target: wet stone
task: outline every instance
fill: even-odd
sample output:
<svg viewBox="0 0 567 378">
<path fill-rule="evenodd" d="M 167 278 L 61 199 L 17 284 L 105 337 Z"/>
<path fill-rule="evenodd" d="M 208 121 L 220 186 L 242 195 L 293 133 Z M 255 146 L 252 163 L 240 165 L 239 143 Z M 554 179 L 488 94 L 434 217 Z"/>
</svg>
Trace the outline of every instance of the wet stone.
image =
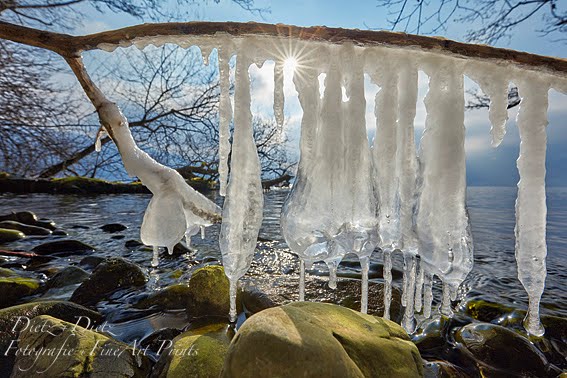
<svg viewBox="0 0 567 378">
<path fill-rule="evenodd" d="M 88 279 L 81 284 L 75 291 L 71 297 L 71 301 L 82 305 L 93 306 L 101 300 L 106 298 L 115 292 L 121 289 L 139 287 L 145 285 L 146 279 L 145 275 L 137 265 L 122 258 L 109 258 L 99 264 Z"/>
<path fill-rule="evenodd" d="M 103 257 L 95 256 L 86 256 L 80 261 L 80 265 L 81 265 L 90 269 L 92 269 L 96 268 L 99 264 L 105 260 Z"/>
<path fill-rule="evenodd" d="M 119 223 L 110 223 L 112 224 L 107 224 L 103 226 L 100 227 L 101 230 L 108 233 L 114 233 L 123 231 L 127 229 L 128 227 Z"/>
<path fill-rule="evenodd" d="M 47 284 L 48 288 L 58 288 L 67 286 L 79 283 L 81 283 L 89 277 L 89 273 L 82 269 L 78 267 L 74 266 L 68 266 L 56 274 L 49 280 Z"/>
<path fill-rule="evenodd" d="M 44 228 L 30 225 L 21 223 L 16 221 L 11 221 L 7 220 L 0 222 L 0 228 L 7 229 L 11 229 L 20 231 L 26 235 L 41 235 L 43 236 L 52 234 L 52 230 Z"/>
<path fill-rule="evenodd" d="M 142 309 L 154 308 L 157 310 L 168 310 L 183 309 L 187 308 L 188 301 L 190 296 L 190 291 L 189 286 L 182 284 L 176 284 L 178 285 L 173 285 L 157 292 L 151 294 L 134 305 L 135 308 L 144 308 Z"/>
<path fill-rule="evenodd" d="M 83 253 L 89 251 L 93 251 L 96 249 L 94 247 L 80 241 L 74 240 L 58 240 L 56 241 L 50 242 L 39 245 L 33 248 L 32 251 L 39 255 L 56 254 L 66 254 L 64 255 L 79 253 Z"/>
<path fill-rule="evenodd" d="M 19 240 L 25 238 L 25 234 L 20 231 L 17 230 L 0 228 L 0 244 L 7 243 Z"/>
<path fill-rule="evenodd" d="M 32 295 L 37 292 L 40 287 L 40 281 L 32 278 L 13 276 L 7 277 L 0 277 L 0 308 L 5 308 L 19 303 L 26 297 Z"/>
</svg>

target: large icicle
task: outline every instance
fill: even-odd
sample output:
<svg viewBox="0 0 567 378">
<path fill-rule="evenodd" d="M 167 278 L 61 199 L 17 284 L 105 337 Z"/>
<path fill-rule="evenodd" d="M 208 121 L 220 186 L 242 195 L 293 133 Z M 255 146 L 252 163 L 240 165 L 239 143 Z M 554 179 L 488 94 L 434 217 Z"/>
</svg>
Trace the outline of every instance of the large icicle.
<svg viewBox="0 0 567 378">
<path fill-rule="evenodd" d="M 230 123 L 232 116 L 232 110 L 230 98 L 230 68 L 229 63 L 232 51 L 232 47 L 229 41 L 225 41 L 218 51 L 218 59 L 220 78 L 219 83 L 220 89 L 219 116 L 219 163 L 218 167 L 219 175 L 219 192 L 221 196 L 225 196 L 228 177 L 228 160 L 230 152 Z"/>
<path fill-rule="evenodd" d="M 299 300 L 304 301 L 305 285 L 305 265 L 311 265 L 315 260 L 305 251 L 314 244 L 322 243 L 322 237 L 318 235 L 316 229 L 318 221 L 315 205 L 310 199 L 312 192 L 313 178 L 312 174 L 313 166 L 316 162 L 316 140 L 318 129 L 318 116 L 320 104 L 318 73 L 314 67 L 307 67 L 301 75 L 294 74 L 293 81 L 295 85 L 303 112 L 301 124 L 300 151 L 300 157 L 295 182 L 282 208 L 281 219 L 282 233 L 290 249 L 300 257 L 300 277 Z"/>
<path fill-rule="evenodd" d="M 236 296 L 237 280 L 245 274 L 249 267 L 254 255 L 257 239 L 263 216 L 263 193 L 260 176 L 261 172 L 260 165 L 253 134 L 252 117 L 250 106 L 251 99 L 250 88 L 249 68 L 251 61 L 248 55 L 250 47 L 245 40 L 240 48 L 236 65 L 234 134 L 231 163 L 231 172 L 226 197 L 223 208 L 223 218 L 219 241 L 225 272 L 230 282 L 230 319 L 233 323 L 236 319 Z"/>
<path fill-rule="evenodd" d="M 376 94 L 375 103 L 376 133 L 372 148 L 374 168 L 374 183 L 379 204 L 378 225 L 380 239 L 380 246 L 383 251 L 384 261 L 384 317 L 389 319 L 389 311 L 391 295 L 391 254 L 399 245 L 400 237 L 398 179 L 396 170 L 397 140 L 398 87 L 398 71 L 394 61 L 388 54 L 382 57 L 384 63 L 384 67 L 379 67 L 374 64 L 370 73 L 373 82 L 380 87 L 380 91 Z"/>
<path fill-rule="evenodd" d="M 516 206 L 516 257 L 518 269 L 518 277 L 529 295 L 529 308 L 524 323 L 526 329 L 531 335 L 542 336 L 545 332 L 539 318 L 539 302 L 544 289 L 546 274 L 546 256 L 547 252 L 546 239 L 546 195 L 545 186 L 546 136 L 548 97 L 549 84 L 541 81 L 533 74 L 518 81 L 520 94 L 522 98 L 517 120 L 521 140 L 519 157 L 517 163 L 520 176 Z"/>
<path fill-rule="evenodd" d="M 464 106 L 463 76 L 459 62 L 439 58 L 431 60 L 426 67 L 430 78 L 429 89 L 425 102 L 427 112 L 426 125 L 420 145 L 421 183 L 418 212 L 416 220 L 420 246 L 421 266 L 424 270 L 425 283 L 424 292 L 427 298 L 424 302 L 424 316 L 429 316 L 431 297 L 431 287 L 433 280 L 433 274 L 437 275 L 450 290 L 452 299 L 456 298 L 457 288 L 472 268 L 472 241 L 465 204 L 466 193 Z"/>
</svg>

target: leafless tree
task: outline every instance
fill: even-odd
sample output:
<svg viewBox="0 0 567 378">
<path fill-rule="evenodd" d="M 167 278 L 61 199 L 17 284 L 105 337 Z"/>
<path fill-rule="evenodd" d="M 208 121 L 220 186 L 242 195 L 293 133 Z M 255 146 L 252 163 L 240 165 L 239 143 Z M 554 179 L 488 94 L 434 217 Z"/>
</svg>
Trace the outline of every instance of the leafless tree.
<svg viewBox="0 0 567 378">
<path fill-rule="evenodd" d="M 488 109 L 490 104 L 490 98 L 484 94 L 479 90 L 467 90 L 468 100 L 466 106 L 465 106 L 467 110 L 484 109 Z M 509 89 L 508 94 L 508 104 L 507 109 L 513 108 L 519 105 L 521 101 L 521 99 L 518 92 L 518 88 L 514 86 Z"/>
<path fill-rule="evenodd" d="M 442 34 L 452 22 L 462 23 L 470 25 L 474 23 L 475 27 L 470 29 L 465 36 L 466 41 L 493 44 L 503 39 L 509 38 L 519 27 L 525 25 L 526 21 L 536 17 L 540 18 L 540 28 L 535 31 L 541 34 L 564 41 L 567 28 L 567 10 L 566 3 L 562 0 L 441 0 L 437 1 L 419 0 L 377 0 L 378 6 L 386 8 L 389 13 L 389 25 L 392 30 L 400 30 L 417 34 Z"/>
</svg>

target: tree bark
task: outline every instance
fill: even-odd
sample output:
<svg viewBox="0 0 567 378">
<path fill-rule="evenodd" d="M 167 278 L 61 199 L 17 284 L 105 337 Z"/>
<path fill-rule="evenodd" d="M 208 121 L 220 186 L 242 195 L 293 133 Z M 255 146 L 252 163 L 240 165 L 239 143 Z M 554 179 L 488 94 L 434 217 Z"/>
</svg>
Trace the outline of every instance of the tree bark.
<svg viewBox="0 0 567 378">
<path fill-rule="evenodd" d="M 0 38 L 47 49 L 68 58 L 78 56 L 81 52 L 96 49 L 101 45 L 126 47 L 132 45 L 134 40 L 148 39 L 148 41 L 159 36 L 214 35 L 218 33 L 239 37 L 250 35 L 258 35 L 314 41 L 325 41 L 335 43 L 351 42 L 363 46 L 386 46 L 412 48 L 439 53 L 461 58 L 472 58 L 507 64 L 512 63 L 525 69 L 543 71 L 564 77 L 567 73 L 567 59 L 542 56 L 529 53 L 483 45 L 469 44 L 441 38 L 386 31 L 374 31 L 319 27 L 301 27 L 279 24 L 220 22 L 201 22 L 144 24 L 83 36 L 72 36 L 29 28 L 0 21 Z"/>
</svg>

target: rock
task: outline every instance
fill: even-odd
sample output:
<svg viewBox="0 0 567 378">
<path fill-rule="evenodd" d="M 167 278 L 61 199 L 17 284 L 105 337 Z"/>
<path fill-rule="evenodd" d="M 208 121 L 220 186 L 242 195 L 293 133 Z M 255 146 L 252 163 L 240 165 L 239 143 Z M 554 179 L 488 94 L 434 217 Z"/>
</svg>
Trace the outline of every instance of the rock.
<svg viewBox="0 0 567 378">
<path fill-rule="evenodd" d="M 102 257 L 96 256 L 85 256 L 79 263 L 80 265 L 93 269 L 95 268 L 101 263 L 106 260 Z"/>
<path fill-rule="evenodd" d="M 1 267 L 0 268 L 0 277 L 13 277 L 18 275 L 10 269 L 5 268 Z"/>
<path fill-rule="evenodd" d="M 127 226 L 123 225 L 119 223 L 110 223 L 112 224 L 107 224 L 100 227 L 104 232 L 111 233 L 119 232 L 127 229 Z"/>
<path fill-rule="evenodd" d="M 137 353 L 128 345 L 109 338 L 104 335 L 46 315 L 42 315 L 32 319 L 30 327 L 21 331 L 18 347 L 22 349 L 35 350 L 64 350 L 68 353 L 61 353 L 55 358 L 47 353 L 43 353 L 38 355 L 21 353 L 16 356 L 15 366 L 34 367 L 26 370 L 18 369 L 13 372 L 12 377 L 25 378 L 35 378 L 40 372 L 52 377 L 80 377 L 87 376 L 92 378 L 121 377 L 143 377 L 149 374 L 151 367 L 151 363 L 143 353 Z M 45 332 L 33 331 L 40 328 Z"/>
<path fill-rule="evenodd" d="M 173 340 L 172 344 L 165 342 L 164 347 L 159 351 L 160 357 L 152 375 L 154 377 L 181 378 L 192 377 L 209 378 L 218 378 L 223 367 L 225 357 L 231 339 L 229 329 L 229 325 L 225 323 L 217 323 L 208 325 L 182 333 Z"/>
<path fill-rule="evenodd" d="M 20 302 L 22 298 L 34 294 L 40 288 L 40 281 L 30 278 L 14 276 L 12 277 L 4 277 L 0 278 L 0 308 L 12 306 Z"/>
<path fill-rule="evenodd" d="M 401 327 L 390 321 L 331 304 L 307 302 L 296 302 L 284 306 L 268 309 L 254 315 L 245 322 L 232 340 L 226 357 L 222 377 L 305 377 L 309 376 L 350 377 L 418 377 L 423 375 L 422 361 L 417 349 Z"/>
<path fill-rule="evenodd" d="M 45 255 L 54 253 L 61 254 L 72 254 L 76 252 L 94 251 L 95 248 L 85 243 L 75 240 L 59 240 L 55 241 L 41 244 L 33 248 L 32 251 L 39 255 Z"/>
<path fill-rule="evenodd" d="M 90 277 L 77 288 L 70 299 L 73 302 L 90 306 L 94 305 L 118 290 L 127 288 L 143 286 L 146 281 L 146 277 L 140 268 L 133 263 L 121 258 L 109 258 L 97 266 Z"/>
<path fill-rule="evenodd" d="M 57 288 L 75 284 L 81 283 L 89 277 L 89 273 L 82 269 L 78 267 L 74 266 L 68 266 L 56 274 L 49 280 L 47 284 L 48 288 Z"/>
<path fill-rule="evenodd" d="M 506 328 L 497 325 L 486 323 L 473 323 L 465 326 L 456 332 L 455 340 L 462 345 L 470 355 L 474 357 L 482 376 L 494 376 L 500 374 L 543 377 L 548 375 L 546 358 L 529 340 Z"/>
<path fill-rule="evenodd" d="M 469 376 L 457 367 L 450 363 L 445 361 L 434 361 L 430 362 L 427 362 L 424 367 L 424 374 L 425 378 L 468 378 Z"/>
<path fill-rule="evenodd" d="M 102 316 L 98 313 L 76 304 L 64 301 L 44 301 L 40 302 L 28 303 L 3 309 L 0 310 L 0 376 L 5 377 L 9 376 L 12 369 L 14 356 L 13 349 L 8 352 L 8 349 L 13 340 L 17 340 L 20 331 L 25 327 L 29 327 L 28 321 L 39 315 L 48 315 L 73 323 L 78 323 L 84 326 L 94 326 L 98 324 L 102 321 Z"/>
<path fill-rule="evenodd" d="M 52 231 L 48 229 L 30 225 L 25 224 L 15 221 L 10 221 L 6 220 L 0 222 L 0 228 L 16 230 L 20 231 L 26 235 L 48 235 L 52 234 Z"/>
<path fill-rule="evenodd" d="M 185 309 L 189 300 L 190 292 L 189 286 L 182 284 L 176 284 L 168 287 L 160 291 L 151 294 L 134 305 L 135 308 L 147 309 L 153 307 L 158 310 L 164 310 Z"/>
<path fill-rule="evenodd" d="M 475 319 L 484 322 L 491 322 L 503 316 L 504 315 L 513 311 L 513 308 L 496 303 L 482 300 L 469 300 L 465 305 L 465 313 Z"/>
<path fill-rule="evenodd" d="M 145 245 L 139 241 L 131 239 L 125 242 L 125 247 L 128 248 L 135 248 Z"/>
<path fill-rule="evenodd" d="M 412 336 L 412 340 L 417 347 L 424 358 L 434 358 L 441 354 L 442 349 L 447 345 L 447 336 L 450 329 L 450 319 L 446 315 L 433 318 L 424 320 Z"/>
<path fill-rule="evenodd" d="M 0 244 L 12 242 L 18 240 L 25 238 L 25 234 L 20 231 L 9 229 L 0 228 Z"/>
<path fill-rule="evenodd" d="M 33 225 L 38 219 L 36 214 L 32 212 L 28 211 L 24 211 L 20 212 L 12 212 L 12 213 L 1 216 L 0 217 L 0 221 L 14 221 Z"/>
<path fill-rule="evenodd" d="M 187 306 L 187 312 L 190 317 L 213 316 L 220 316 L 227 317 L 230 308 L 229 297 L 229 282 L 224 272 L 224 268 L 221 266 L 205 266 L 194 271 L 189 282 L 189 292 Z"/>
<path fill-rule="evenodd" d="M 52 235 L 55 236 L 68 236 L 68 233 L 65 231 L 61 229 L 55 229 L 57 230 L 53 230 Z"/>
<path fill-rule="evenodd" d="M 161 329 L 154 332 L 150 335 L 143 339 L 140 343 L 142 348 L 146 348 L 156 354 L 170 344 L 169 342 L 183 332 L 179 329 L 173 328 L 164 328 L 166 329 Z"/>
<path fill-rule="evenodd" d="M 51 220 L 47 219 L 41 219 L 31 224 L 35 226 L 49 229 L 53 231 L 53 230 L 57 229 L 56 223 Z"/>
<path fill-rule="evenodd" d="M 254 287 L 250 286 L 246 286 L 241 292 L 241 301 L 245 309 L 248 314 L 254 314 L 269 308 L 276 307 L 278 304 L 273 300 L 265 293 Z"/>
</svg>

